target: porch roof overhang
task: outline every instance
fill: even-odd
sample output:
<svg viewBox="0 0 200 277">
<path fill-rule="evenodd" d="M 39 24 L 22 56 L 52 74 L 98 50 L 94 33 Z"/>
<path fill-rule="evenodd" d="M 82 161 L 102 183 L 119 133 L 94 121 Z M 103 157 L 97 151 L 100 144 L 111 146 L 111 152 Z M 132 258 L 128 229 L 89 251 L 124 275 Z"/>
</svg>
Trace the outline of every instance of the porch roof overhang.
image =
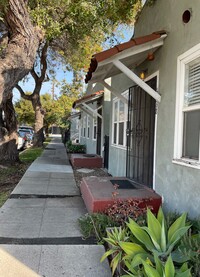
<svg viewBox="0 0 200 277">
<path fill-rule="evenodd" d="M 133 72 L 134 69 L 148 59 L 148 55 L 153 53 L 160 47 L 164 44 L 164 39 L 167 35 L 165 31 L 158 31 L 146 36 L 135 38 L 127 42 L 118 45 L 105 51 L 96 54 L 92 57 L 89 69 L 84 82 L 98 83 L 98 82 L 102 83 L 106 79 L 114 76 L 122 72 L 153 97 L 156 101 L 160 102 L 161 98 L 160 94 L 154 90 L 150 87 Z"/>
<path fill-rule="evenodd" d="M 101 118 L 102 118 L 102 115 L 101 115 L 95 110 L 90 106 L 88 104 L 92 103 L 99 100 L 103 97 L 104 91 L 97 91 L 97 92 L 84 96 L 81 98 L 75 101 L 72 106 L 74 108 L 79 108 L 83 111 L 92 116 L 92 117 L 97 116 Z"/>
<path fill-rule="evenodd" d="M 69 119 L 71 122 L 71 120 L 81 116 L 81 112 L 76 112 L 74 113 L 70 113 L 72 114 L 68 117 L 68 121 Z"/>
</svg>

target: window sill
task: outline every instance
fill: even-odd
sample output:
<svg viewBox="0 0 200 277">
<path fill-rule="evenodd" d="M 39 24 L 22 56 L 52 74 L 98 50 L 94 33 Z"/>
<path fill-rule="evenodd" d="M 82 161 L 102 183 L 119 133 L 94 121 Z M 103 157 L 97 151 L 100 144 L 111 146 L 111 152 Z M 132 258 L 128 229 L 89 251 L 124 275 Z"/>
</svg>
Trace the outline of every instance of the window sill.
<svg viewBox="0 0 200 277">
<path fill-rule="evenodd" d="M 172 163 L 185 166 L 188 167 L 196 169 L 200 169 L 200 163 L 196 161 L 187 159 L 174 159 L 173 158 Z"/>
<path fill-rule="evenodd" d="M 126 150 L 127 147 L 125 146 L 113 144 L 111 144 L 112 147 L 124 150 Z"/>
</svg>

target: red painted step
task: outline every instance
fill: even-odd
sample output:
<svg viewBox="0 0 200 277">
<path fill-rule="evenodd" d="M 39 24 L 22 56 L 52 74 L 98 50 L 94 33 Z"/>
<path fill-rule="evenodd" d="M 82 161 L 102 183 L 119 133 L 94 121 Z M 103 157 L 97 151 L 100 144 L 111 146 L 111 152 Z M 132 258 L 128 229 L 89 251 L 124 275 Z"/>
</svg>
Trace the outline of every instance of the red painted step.
<svg viewBox="0 0 200 277">
<path fill-rule="evenodd" d="M 157 212 L 159 208 L 162 203 L 162 199 L 160 195 L 159 195 L 153 190 L 145 186 L 141 185 L 133 184 L 137 188 L 125 189 L 115 189 L 111 181 L 114 183 L 118 180 L 123 181 L 123 180 L 132 182 L 128 178 L 120 177 L 101 177 L 91 176 L 82 179 L 80 187 L 83 199 L 87 208 L 88 212 L 92 213 L 95 212 L 101 212 L 105 210 L 108 206 L 108 205 L 113 203 L 116 199 L 123 200 L 133 199 L 134 200 L 144 201 L 144 206 L 151 206 L 154 213 L 158 213 Z M 112 196 L 117 191 L 116 197 Z"/>
<path fill-rule="evenodd" d="M 70 160 L 73 166 L 76 167 L 94 168 L 102 168 L 103 161 L 102 157 L 94 154 L 95 155 L 89 154 L 71 154 Z"/>
</svg>

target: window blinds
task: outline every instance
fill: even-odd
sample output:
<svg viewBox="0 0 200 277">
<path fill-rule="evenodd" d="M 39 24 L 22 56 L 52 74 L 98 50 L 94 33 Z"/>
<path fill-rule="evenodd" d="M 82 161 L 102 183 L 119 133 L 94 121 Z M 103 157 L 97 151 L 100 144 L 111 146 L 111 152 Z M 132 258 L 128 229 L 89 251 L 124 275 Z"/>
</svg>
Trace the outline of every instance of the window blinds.
<svg viewBox="0 0 200 277">
<path fill-rule="evenodd" d="M 187 92 L 185 96 L 187 99 L 187 104 L 188 106 L 198 104 L 200 104 L 200 60 L 199 62 L 191 65 L 189 65 L 188 71 L 188 94 Z"/>
</svg>

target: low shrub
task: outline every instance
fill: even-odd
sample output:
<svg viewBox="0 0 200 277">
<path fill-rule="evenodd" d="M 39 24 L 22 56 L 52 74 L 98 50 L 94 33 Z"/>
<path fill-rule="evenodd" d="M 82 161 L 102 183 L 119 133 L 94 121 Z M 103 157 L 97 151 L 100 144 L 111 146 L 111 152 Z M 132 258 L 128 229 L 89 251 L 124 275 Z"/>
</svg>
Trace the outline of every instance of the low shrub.
<svg viewBox="0 0 200 277">
<path fill-rule="evenodd" d="M 200 229 L 198 234 L 192 234 L 191 229 L 189 233 L 189 234 L 184 236 L 181 240 L 179 248 L 179 251 L 181 256 L 186 255 L 188 256 L 188 265 L 191 269 L 192 276 L 196 277 L 200 277 Z"/>
<path fill-rule="evenodd" d="M 191 219 L 189 216 L 187 219 L 191 227 L 188 234 L 184 235 L 180 240 L 179 253 L 180 256 L 186 256 L 187 254 L 188 260 L 188 265 L 191 270 L 192 276 L 196 277 L 200 277 L 200 218 Z M 166 223 L 168 227 L 172 224 L 172 222 L 176 220 L 176 219 L 181 215 L 176 212 L 171 212 L 166 214 Z"/>
<path fill-rule="evenodd" d="M 141 226 L 146 224 L 146 216 L 147 208 L 141 208 L 140 206 L 143 201 L 136 200 L 130 199 L 126 200 L 122 200 L 116 199 L 113 204 L 109 205 L 108 208 L 103 212 L 109 217 L 120 226 L 125 226 L 128 219 L 129 218 L 133 219 L 136 222 Z"/>
<path fill-rule="evenodd" d="M 68 153 L 86 153 L 86 147 L 85 145 L 77 144 L 72 144 L 71 140 L 70 142 L 69 140 L 66 144 L 66 148 Z"/>
<path fill-rule="evenodd" d="M 100 213 L 94 213 L 92 214 L 87 214 L 83 216 L 78 219 L 79 225 L 84 238 L 94 237 L 96 238 L 98 242 L 102 242 L 104 236 L 105 238 L 106 234 L 106 228 L 116 226 L 116 224 L 111 218 L 104 214 Z"/>
</svg>

